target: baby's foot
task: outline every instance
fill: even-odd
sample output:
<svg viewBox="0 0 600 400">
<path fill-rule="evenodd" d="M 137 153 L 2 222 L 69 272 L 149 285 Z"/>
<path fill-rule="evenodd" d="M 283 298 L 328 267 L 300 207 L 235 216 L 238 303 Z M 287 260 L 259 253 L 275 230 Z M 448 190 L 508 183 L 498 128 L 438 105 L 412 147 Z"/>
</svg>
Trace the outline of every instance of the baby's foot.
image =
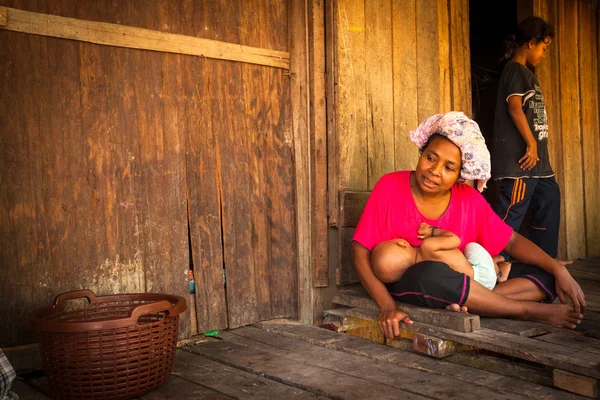
<svg viewBox="0 0 600 400">
<path fill-rule="evenodd" d="M 500 282 L 504 282 L 507 280 L 510 273 L 511 267 L 511 263 L 509 262 L 498 262 L 497 264 L 499 271 L 497 275 L 497 281 Z"/>
</svg>

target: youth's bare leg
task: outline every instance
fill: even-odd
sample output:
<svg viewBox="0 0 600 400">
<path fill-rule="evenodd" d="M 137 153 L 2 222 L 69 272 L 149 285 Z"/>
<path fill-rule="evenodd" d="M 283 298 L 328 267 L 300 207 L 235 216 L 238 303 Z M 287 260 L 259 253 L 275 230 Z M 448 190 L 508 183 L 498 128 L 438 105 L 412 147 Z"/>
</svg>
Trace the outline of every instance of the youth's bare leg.
<svg viewBox="0 0 600 400">
<path fill-rule="evenodd" d="M 514 278 L 497 284 L 492 291 L 496 293 L 513 300 L 521 301 L 521 300 L 538 302 L 546 299 L 547 297 L 546 293 L 531 281 L 525 278 Z"/>
<path fill-rule="evenodd" d="M 583 316 L 574 312 L 572 306 L 568 304 L 547 304 L 534 301 L 513 300 L 513 299 L 500 294 L 495 291 L 490 291 L 474 280 L 471 280 L 470 291 L 466 304 L 470 311 L 479 315 L 493 317 L 504 317 L 525 320 L 537 321 L 551 325 L 560 325 L 568 328 L 575 329 Z"/>
</svg>

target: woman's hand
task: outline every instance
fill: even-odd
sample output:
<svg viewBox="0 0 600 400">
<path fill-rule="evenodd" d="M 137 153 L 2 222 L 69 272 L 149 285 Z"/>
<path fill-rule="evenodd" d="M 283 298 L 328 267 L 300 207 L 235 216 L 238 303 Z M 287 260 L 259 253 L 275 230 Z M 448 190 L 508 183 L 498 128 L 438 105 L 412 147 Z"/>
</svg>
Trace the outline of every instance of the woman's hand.
<svg viewBox="0 0 600 400">
<path fill-rule="evenodd" d="M 382 309 L 379 314 L 378 323 L 379 328 L 386 338 L 391 339 L 395 338 L 400 336 L 400 322 L 403 322 L 407 324 L 413 324 L 413 322 L 407 314 L 395 307 L 395 309 L 387 310 Z"/>
<path fill-rule="evenodd" d="M 539 159 L 537 151 L 537 143 L 534 142 L 533 144 L 527 145 L 527 149 L 525 154 L 519 161 L 520 167 L 525 170 L 529 170 L 533 168 L 538 163 Z"/>
<path fill-rule="evenodd" d="M 583 314 L 585 310 L 586 306 L 585 296 L 580 286 L 573 278 L 566 268 L 563 265 L 562 268 L 555 273 L 556 289 L 560 302 L 567 305 L 566 297 L 570 298 L 576 313 Z"/>
</svg>

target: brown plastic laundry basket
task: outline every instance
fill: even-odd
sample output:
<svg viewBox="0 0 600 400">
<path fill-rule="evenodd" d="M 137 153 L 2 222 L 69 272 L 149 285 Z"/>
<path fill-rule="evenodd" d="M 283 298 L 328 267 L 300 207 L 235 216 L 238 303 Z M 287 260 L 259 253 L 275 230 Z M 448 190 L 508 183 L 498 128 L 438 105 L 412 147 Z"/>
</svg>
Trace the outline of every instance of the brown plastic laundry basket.
<svg viewBox="0 0 600 400">
<path fill-rule="evenodd" d="M 41 308 L 31 313 L 30 324 L 38 333 L 41 356 L 50 387 L 56 399 L 128 399 L 153 390 L 164 383 L 172 371 L 175 356 L 179 316 L 186 308 L 185 299 L 180 296 L 161 294 L 129 294 L 106 296 L 97 296 L 89 290 L 81 290 L 58 295 L 51 306 Z M 64 310 L 65 301 L 87 298 L 89 305 L 75 310 Z"/>
</svg>

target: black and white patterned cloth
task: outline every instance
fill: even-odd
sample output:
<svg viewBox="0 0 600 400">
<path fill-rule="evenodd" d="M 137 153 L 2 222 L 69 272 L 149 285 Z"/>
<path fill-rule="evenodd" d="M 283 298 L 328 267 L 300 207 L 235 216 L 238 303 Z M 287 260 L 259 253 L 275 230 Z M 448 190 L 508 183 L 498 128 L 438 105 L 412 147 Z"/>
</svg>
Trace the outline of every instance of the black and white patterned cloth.
<svg viewBox="0 0 600 400">
<path fill-rule="evenodd" d="M 0 350 L 0 400 L 18 400 L 19 396 L 10 390 L 12 382 L 16 379 L 16 373 L 14 369 L 10 363 L 1 349 Z"/>
</svg>

